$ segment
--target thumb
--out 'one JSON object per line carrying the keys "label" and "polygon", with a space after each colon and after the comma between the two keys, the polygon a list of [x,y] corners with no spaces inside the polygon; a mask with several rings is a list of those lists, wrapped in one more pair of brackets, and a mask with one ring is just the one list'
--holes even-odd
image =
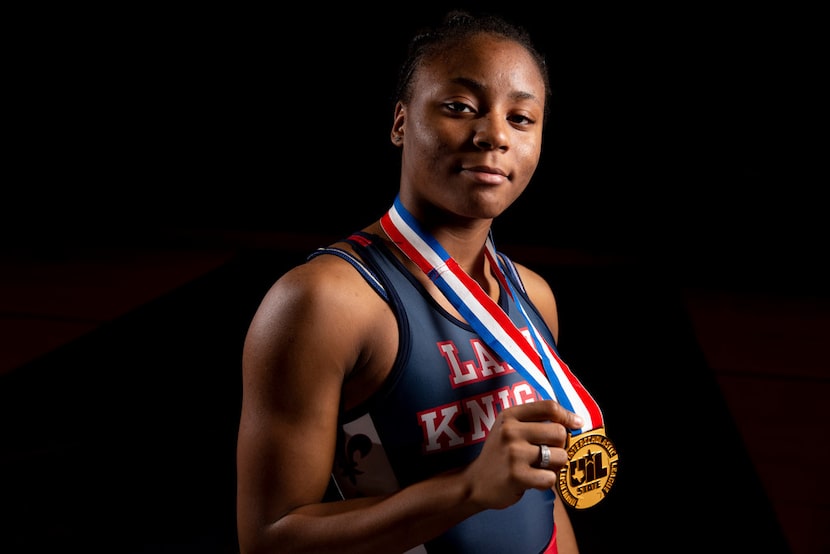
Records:
{"label": "thumb", "polygon": [[579,415],[573,412],[568,412],[568,420],[565,424],[568,428],[573,429],[579,429],[583,427],[584,423],[583,418]]}

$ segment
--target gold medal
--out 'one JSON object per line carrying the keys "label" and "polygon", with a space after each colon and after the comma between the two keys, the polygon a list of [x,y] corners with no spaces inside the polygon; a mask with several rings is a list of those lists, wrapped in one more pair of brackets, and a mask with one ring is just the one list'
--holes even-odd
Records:
{"label": "gold medal", "polygon": [[558,484],[561,499],[573,508],[582,509],[592,507],[605,498],[615,481],[618,467],[618,454],[613,444],[605,435],[604,427],[601,427],[578,435],[576,439],[571,437],[567,450],[569,463],[560,470]]}

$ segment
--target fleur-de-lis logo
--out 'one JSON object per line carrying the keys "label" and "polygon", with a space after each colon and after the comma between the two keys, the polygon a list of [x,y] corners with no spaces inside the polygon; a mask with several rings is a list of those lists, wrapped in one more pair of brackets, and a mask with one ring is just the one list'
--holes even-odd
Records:
{"label": "fleur-de-lis logo", "polygon": [[339,467],[352,484],[356,486],[356,477],[365,473],[357,468],[360,459],[365,459],[373,447],[371,439],[367,436],[363,434],[358,434],[349,438],[345,446],[344,456],[339,463]]}

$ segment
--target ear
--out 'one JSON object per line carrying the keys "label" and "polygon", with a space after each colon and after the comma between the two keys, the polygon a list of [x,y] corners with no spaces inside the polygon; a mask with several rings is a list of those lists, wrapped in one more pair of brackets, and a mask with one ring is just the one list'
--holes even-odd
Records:
{"label": "ear", "polygon": [[406,114],[406,108],[400,101],[396,103],[394,111],[393,123],[390,136],[392,143],[397,146],[401,146],[403,142]]}

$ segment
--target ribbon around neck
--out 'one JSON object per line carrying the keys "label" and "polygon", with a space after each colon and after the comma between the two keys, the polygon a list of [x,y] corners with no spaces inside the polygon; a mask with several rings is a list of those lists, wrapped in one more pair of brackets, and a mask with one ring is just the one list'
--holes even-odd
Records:
{"label": "ribbon around neck", "polygon": [[513,284],[505,276],[506,269],[494,246],[491,230],[485,244],[485,254],[496,277],[514,301],[528,327],[522,333],[499,305],[457,263],[432,236],[423,229],[418,222],[406,209],[398,196],[391,207],[381,219],[382,228],[403,253],[425,273],[489,346],[526,379],[542,398],[556,401],[567,409],[580,415],[585,423],[581,429],[571,430],[572,436],[603,427],[603,417],[598,405],[588,392],[558,355],[551,345],[546,342],[531,321],[517,296]]}

